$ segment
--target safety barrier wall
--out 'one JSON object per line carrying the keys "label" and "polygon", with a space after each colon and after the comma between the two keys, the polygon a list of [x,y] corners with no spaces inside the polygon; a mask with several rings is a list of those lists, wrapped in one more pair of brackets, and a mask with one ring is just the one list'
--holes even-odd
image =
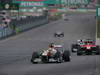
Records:
{"label": "safety barrier wall", "polygon": [[14,34],[19,33],[27,30],[35,27],[43,25],[47,23],[48,23],[48,19],[47,16],[41,16],[37,17],[29,17],[18,20],[15,19],[11,21],[10,25],[7,27],[0,27],[0,39],[3,39],[8,37],[9,36],[16,35]]}

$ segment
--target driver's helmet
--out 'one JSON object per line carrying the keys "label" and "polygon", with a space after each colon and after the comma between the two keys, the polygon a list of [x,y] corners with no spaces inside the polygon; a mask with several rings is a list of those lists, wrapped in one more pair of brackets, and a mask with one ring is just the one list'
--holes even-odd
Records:
{"label": "driver's helmet", "polygon": [[54,43],[50,43],[49,46],[49,48],[54,48]]}

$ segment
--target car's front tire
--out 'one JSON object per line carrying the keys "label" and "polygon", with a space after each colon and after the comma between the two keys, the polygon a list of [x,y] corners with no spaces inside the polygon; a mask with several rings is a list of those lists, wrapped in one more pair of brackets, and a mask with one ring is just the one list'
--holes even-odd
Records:
{"label": "car's front tire", "polygon": [[33,64],[37,64],[39,62],[35,62],[35,59],[38,58],[39,58],[38,52],[33,52],[32,56],[31,61]]}

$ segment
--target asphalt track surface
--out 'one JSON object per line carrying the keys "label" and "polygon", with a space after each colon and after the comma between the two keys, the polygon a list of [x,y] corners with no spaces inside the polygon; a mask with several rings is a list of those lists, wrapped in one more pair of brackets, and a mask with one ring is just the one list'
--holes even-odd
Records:
{"label": "asphalt track surface", "polygon": [[[70,46],[71,44],[76,42],[77,39],[85,39],[90,38],[95,40],[95,30],[96,32],[95,22],[96,22],[94,17],[95,15],[95,13],[69,13],[67,16],[67,18],[70,20],[66,21],[62,20],[62,19],[37,28],[31,30],[20,34],[16,36],[8,38],[8,39],[0,41],[0,75],[100,75],[100,56],[94,55],[84,56],[77,56],[76,54],[72,53],[71,54],[71,62],[61,63],[62,64],[51,63],[45,64],[41,63],[37,64],[32,64],[30,61],[32,53],[35,50],[40,50],[47,49],[48,44],[52,42],[57,42],[55,43],[63,44],[64,45],[66,49],[70,50]],[[58,31],[63,31],[65,35],[65,37],[61,38],[55,38],[53,34]]]}

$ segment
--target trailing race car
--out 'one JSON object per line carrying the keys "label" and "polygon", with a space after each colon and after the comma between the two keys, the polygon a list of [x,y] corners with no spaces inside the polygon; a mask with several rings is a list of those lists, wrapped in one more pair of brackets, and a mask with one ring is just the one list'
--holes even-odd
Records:
{"label": "trailing race car", "polygon": [[45,63],[52,62],[58,62],[56,63],[66,62],[70,61],[70,52],[67,50],[64,51],[64,47],[63,49],[62,45],[53,45],[51,46],[50,46],[48,50],[37,52],[33,52],[31,60],[32,63],[37,63],[41,62]]}
{"label": "trailing race car", "polygon": [[54,33],[54,37],[64,37],[64,32],[59,32],[61,31]]}
{"label": "trailing race car", "polygon": [[72,44],[71,47],[71,51],[73,52],[77,52],[77,49],[82,45],[84,45],[84,40],[83,39],[81,40],[77,40],[77,43],[76,44]]}
{"label": "trailing race car", "polygon": [[77,50],[77,55],[81,55],[84,54],[89,55],[93,54],[100,55],[100,47],[96,45],[95,44],[92,40],[88,39],[84,41],[84,45],[80,45]]}

